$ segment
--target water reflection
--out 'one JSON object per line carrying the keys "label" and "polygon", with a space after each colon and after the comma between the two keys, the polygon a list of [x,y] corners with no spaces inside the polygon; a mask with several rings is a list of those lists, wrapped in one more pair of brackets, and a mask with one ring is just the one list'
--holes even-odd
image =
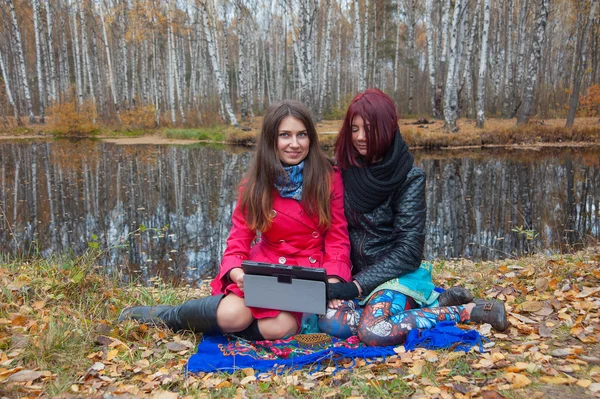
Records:
{"label": "water reflection", "polygon": [[[127,146],[83,140],[72,142],[0,142],[0,252],[25,254],[80,253],[90,244],[109,249],[103,261],[108,268],[146,279],[156,275],[168,276],[178,280],[193,281],[214,271],[225,245],[237,192],[236,187],[252,155],[247,150],[201,146],[168,146],[146,145]],[[428,258],[465,256],[480,259],[492,259],[535,251],[557,251],[599,235],[600,163],[598,150],[520,151],[454,153],[416,153],[416,163],[425,170],[428,178],[427,193],[428,212],[426,253]]]}

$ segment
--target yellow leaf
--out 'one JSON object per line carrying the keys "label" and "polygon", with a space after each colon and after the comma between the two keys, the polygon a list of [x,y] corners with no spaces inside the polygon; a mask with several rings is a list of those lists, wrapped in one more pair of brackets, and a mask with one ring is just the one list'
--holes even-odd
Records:
{"label": "yellow leaf", "polygon": [[551,384],[556,385],[565,385],[574,383],[578,380],[577,379],[570,377],[548,376],[544,376],[540,378],[540,381]]}
{"label": "yellow leaf", "polygon": [[576,336],[584,331],[584,329],[583,328],[579,326],[575,326],[570,329],[570,332],[571,334]]}
{"label": "yellow leaf", "polygon": [[107,353],[106,360],[109,361],[113,360],[117,355],[118,355],[119,351],[118,349],[113,349]]}
{"label": "yellow leaf", "polygon": [[516,373],[506,373],[505,378],[508,381],[513,384],[513,388],[517,389],[528,385],[531,384],[531,380],[529,378],[522,374]]}
{"label": "yellow leaf", "polygon": [[592,383],[592,381],[591,380],[583,379],[579,379],[576,384],[584,388],[588,388]]}
{"label": "yellow leaf", "polygon": [[420,360],[416,360],[411,368],[409,368],[409,372],[417,376],[421,374],[424,365],[424,361]]}
{"label": "yellow leaf", "polygon": [[231,385],[232,384],[228,381],[226,380],[218,384],[215,388],[219,389],[222,388],[229,388]]}
{"label": "yellow leaf", "polygon": [[431,395],[437,395],[441,393],[441,389],[437,387],[433,386],[426,386],[424,389],[424,391]]}
{"label": "yellow leaf", "polygon": [[245,368],[241,371],[247,376],[253,376],[255,373],[254,369],[250,368]]}

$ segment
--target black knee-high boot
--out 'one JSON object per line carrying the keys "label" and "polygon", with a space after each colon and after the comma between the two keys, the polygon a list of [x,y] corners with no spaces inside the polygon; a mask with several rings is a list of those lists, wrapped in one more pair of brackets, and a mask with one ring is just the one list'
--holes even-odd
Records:
{"label": "black knee-high boot", "polygon": [[216,319],[217,308],[224,295],[216,295],[188,301],[178,306],[161,305],[153,306],[137,306],[124,309],[119,316],[118,321],[121,322],[128,319],[151,325],[164,325],[174,331],[185,330],[190,330],[196,333],[215,334],[220,332]]}

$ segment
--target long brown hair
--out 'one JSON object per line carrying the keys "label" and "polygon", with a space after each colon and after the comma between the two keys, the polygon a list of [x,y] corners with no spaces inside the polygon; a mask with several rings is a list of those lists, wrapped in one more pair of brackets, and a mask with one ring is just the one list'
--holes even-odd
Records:
{"label": "long brown hair", "polygon": [[330,198],[330,192],[332,181],[332,163],[327,157],[321,148],[316,130],[309,110],[301,102],[290,100],[284,100],[273,104],[266,110],[257,144],[257,150],[249,170],[242,181],[241,207],[246,213],[246,223],[249,228],[263,232],[271,226],[272,220],[271,212],[274,200],[273,195],[274,185],[278,178],[285,173],[277,150],[277,143],[280,123],[286,116],[291,116],[301,121],[304,125],[310,141],[308,154],[304,161],[302,196],[301,202],[305,210],[311,215],[317,215],[321,226],[329,227],[331,223]]}

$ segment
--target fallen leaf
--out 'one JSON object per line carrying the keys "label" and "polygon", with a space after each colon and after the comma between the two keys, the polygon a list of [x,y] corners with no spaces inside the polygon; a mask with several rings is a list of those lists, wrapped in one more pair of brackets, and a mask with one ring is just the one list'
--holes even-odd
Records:
{"label": "fallen leaf", "polygon": [[592,382],[591,380],[583,379],[579,379],[576,384],[584,388],[589,388],[587,387],[591,386]]}
{"label": "fallen leaf", "polygon": [[591,287],[584,287],[582,291],[577,295],[576,294],[576,298],[585,298],[590,296],[598,292],[600,292],[600,287],[593,288]]}
{"label": "fallen leaf", "polygon": [[175,392],[171,392],[162,390],[157,392],[156,392],[152,395],[152,399],[176,399],[180,396]]}
{"label": "fallen leaf", "polygon": [[549,282],[547,278],[543,277],[536,279],[535,284],[536,288],[539,292],[543,292],[547,290],[549,286]]}
{"label": "fallen leaf", "polygon": [[111,361],[112,360],[118,355],[119,351],[118,349],[114,349],[110,351],[108,351],[106,358],[107,361]]}
{"label": "fallen leaf", "polygon": [[552,351],[551,354],[554,357],[565,357],[570,355],[573,353],[571,349],[569,348],[560,348]]}
{"label": "fallen leaf", "polygon": [[481,394],[482,398],[485,399],[505,399],[505,396],[502,395],[496,391],[493,391],[490,390],[486,391],[482,391]]}
{"label": "fallen leaf", "polygon": [[170,342],[165,345],[165,346],[169,351],[174,352],[178,352],[190,349],[185,345],[180,343],[174,342]]}
{"label": "fallen leaf", "polygon": [[245,385],[249,383],[250,382],[256,381],[256,377],[253,375],[249,375],[251,376],[247,376],[241,380],[240,384],[243,385]]}
{"label": "fallen leaf", "polygon": [[536,312],[542,309],[543,305],[543,302],[533,301],[525,301],[518,306],[519,309],[526,312]]}
{"label": "fallen leaf", "polygon": [[591,392],[595,393],[600,392],[600,383],[592,383],[588,388]]}
{"label": "fallen leaf", "polygon": [[17,315],[11,320],[11,324],[14,326],[23,326],[26,324],[27,320],[27,319],[25,316],[21,315]]}
{"label": "fallen leaf", "polygon": [[31,382],[36,380],[42,377],[45,374],[39,371],[26,370],[22,370],[15,373],[8,377],[7,382]]}
{"label": "fallen leaf", "polygon": [[565,385],[574,383],[578,380],[576,379],[571,377],[549,376],[542,376],[544,377],[540,377],[540,381],[543,382],[555,385]]}
{"label": "fallen leaf", "polygon": [[516,373],[506,373],[505,378],[506,380],[512,384],[515,389],[521,388],[530,384],[531,384],[531,380],[526,376],[522,374]]}

